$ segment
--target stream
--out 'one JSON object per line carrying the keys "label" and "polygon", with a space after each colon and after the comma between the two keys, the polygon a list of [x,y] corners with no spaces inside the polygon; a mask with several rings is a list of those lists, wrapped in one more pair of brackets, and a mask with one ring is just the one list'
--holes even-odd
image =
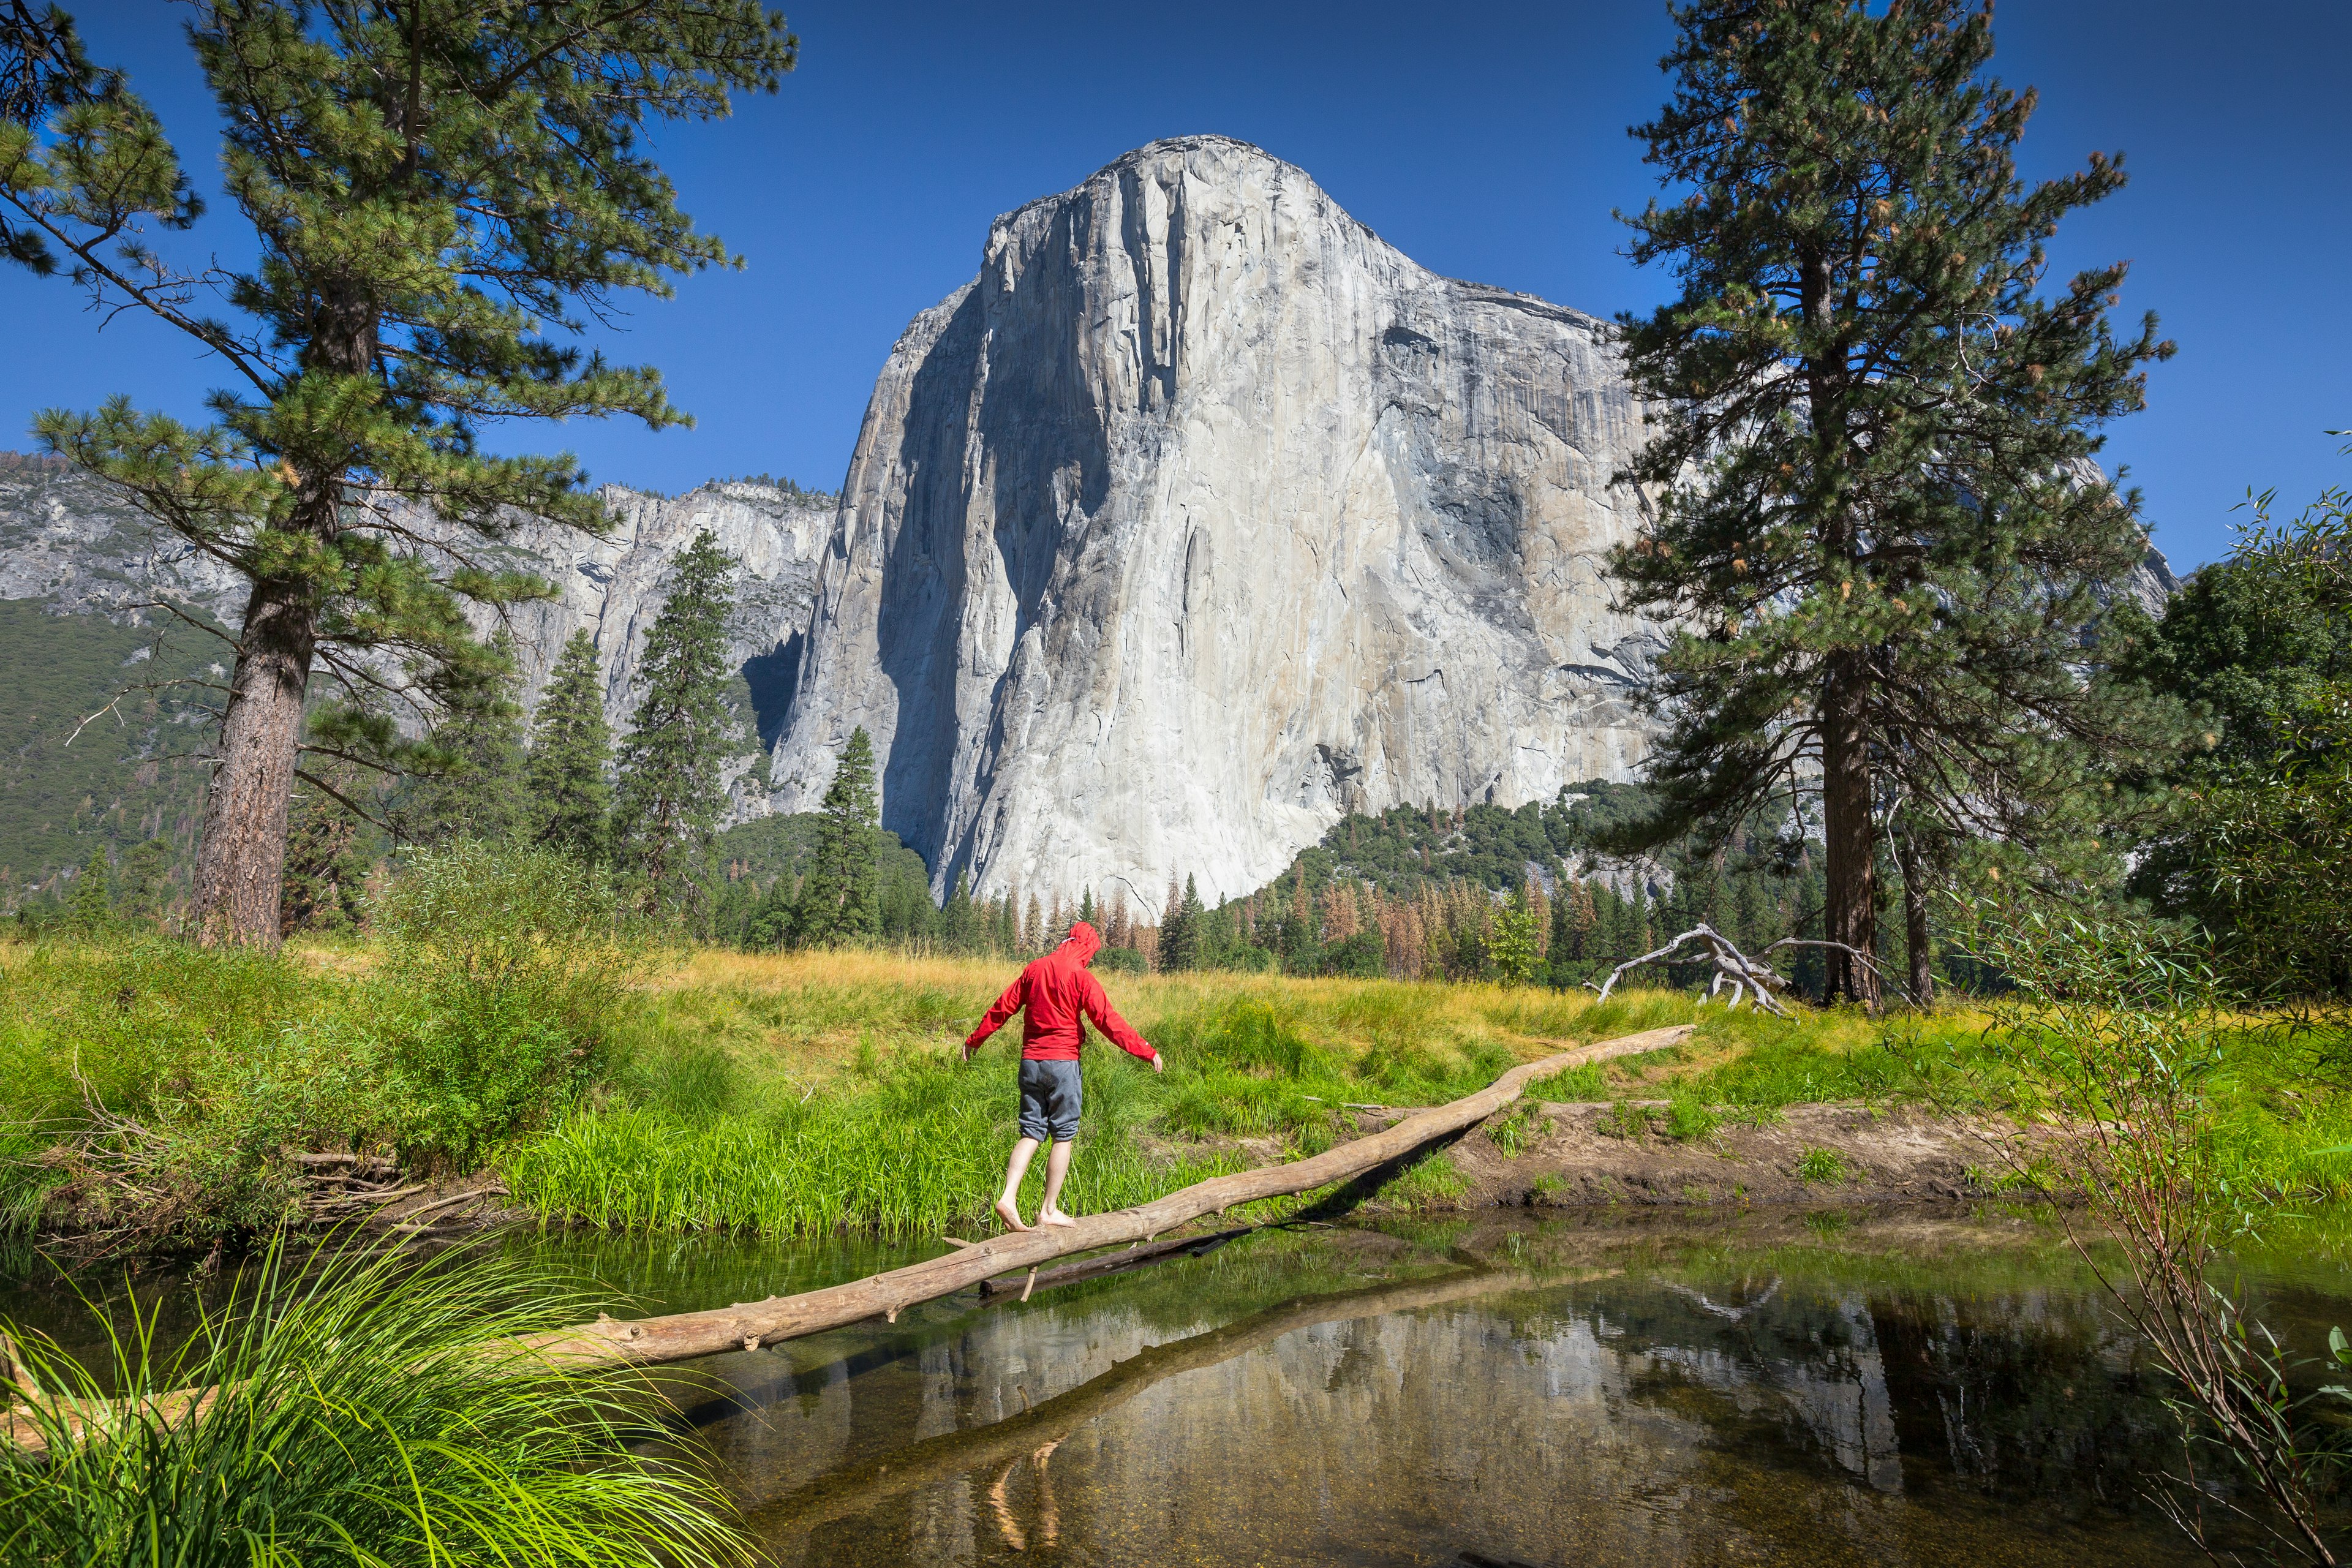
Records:
{"label": "stream", "polygon": [[[2201,1561],[2138,1495],[2147,1477],[2179,1461],[2162,1379],[2053,1226],[2030,1215],[1537,1218],[1491,1213],[1474,1217],[1262,1231],[1211,1253],[986,1305],[967,1295],[858,1328],[709,1360],[668,1374],[678,1413],[662,1443],[699,1443],[717,1459],[774,1562],[797,1565],[961,1564],[1014,1559],[1143,1568],[1181,1564],[1534,1565],[2186,1563]],[[513,1233],[494,1244],[599,1281],[649,1312],[689,1310],[846,1279],[929,1254],[864,1240],[782,1247],[751,1239]],[[2352,1314],[2352,1272],[2309,1259],[2244,1260],[2258,1314],[2305,1352]],[[69,1331],[71,1301],[52,1287],[0,1285],[0,1316]]]}

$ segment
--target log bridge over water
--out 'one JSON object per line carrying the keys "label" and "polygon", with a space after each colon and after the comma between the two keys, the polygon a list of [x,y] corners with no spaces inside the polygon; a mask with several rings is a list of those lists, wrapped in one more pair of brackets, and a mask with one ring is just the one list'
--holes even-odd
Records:
{"label": "log bridge over water", "polygon": [[[825,1289],[722,1308],[629,1321],[601,1316],[596,1321],[530,1337],[492,1350],[519,1350],[567,1367],[644,1366],[681,1362],[733,1350],[751,1350],[876,1319],[892,1321],[906,1309],[1025,1271],[1032,1282],[1040,1268],[1058,1258],[1121,1247],[1139,1250],[1192,1221],[1255,1202],[1305,1193],[1366,1175],[1442,1139],[1465,1131],[1516,1100],[1527,1085],[1572,1068],[1664,1048],[1685,1039],[1692,1026],[1677,1025],[1574,1048],[1512,1068],[1484,1089],[1445,1105],[1416,1111],[1384,1130],[1303,1160],[1212,1178],[1134,1207],[1083,1217],[1071,1226],[1043,1227],[956,1246],[943,1256]],[[147,1413],[165,1425],[203,1413],[218,1391],[190,1388],[151,1396],[142,1403]],[[20,1400],[6,1410],[7,1438],[19,1447],[38,1452],[44,1441],[31,1409]],[[121,1405],[69,1417],[75,1432],[121,1418]],[[1094,1259],[1071,1273],[1098,1271]],[[22,1398],[46,1397],[20,1384]]]}

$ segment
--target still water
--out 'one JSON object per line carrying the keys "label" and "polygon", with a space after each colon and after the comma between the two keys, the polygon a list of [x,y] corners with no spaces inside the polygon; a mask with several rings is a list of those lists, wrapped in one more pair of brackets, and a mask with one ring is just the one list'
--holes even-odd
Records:
{"label": "still water", "polygon": [[[782,1563],[958,1564],[1010,1560],[1107,1564],[2069,1564],[2200,1562],[2137,1496],[2147,1477],[2178,1458],[2159,1378],[2058,1234],[2028,1217],[1853,1220],[1820,1215],[1706,1224],[1519,1219],[1261,1233],[1212,1254],[994,1307],[944,1302],[898,1323],[713,1361],[687,1417],[734,1479],[755,1531]],[[684,1249],[572,1239],[565,1260],[682,1309],[750,1295],[758,1249],[707,1245]],[[2332,1266],[2259,1268],[2251,1279],[2265,1315],[2295,1339],[2321,1337],[2352,1283]],[[862,1273],[883,1260],[866,1253],[798,1260],[814,1277]]]}
{"label": "still water", "polygon": [[[961,1297],[878,1324],[709,1361],[677,1373],[670,1442],[698,1442],[719,1463],[773,1561],[793,1565],[971,1564],[2160,1564],[2200,1561],[2139,1497],[2147,1478],[2179,1460],[2162,1380],[2057,1232],[2030,1216],[1860,1218],[1825,1215],[1639,1222],[1509,1217],[1258,1232],[1213,1253],[991,1305]],[[926,1253],[862,1242],[783,1248],[751,1240],[513,1236],[500,1245],[599,1280],[648,1310],[688,1310],[853,1278]],[[2352,1275],[2328,1262],[2249,1259],[2243,1278],[2263,1319],[2306,1349],[2352,1315]],[[0,1291],[0,1312],[64,1327],[53,1291]]]}

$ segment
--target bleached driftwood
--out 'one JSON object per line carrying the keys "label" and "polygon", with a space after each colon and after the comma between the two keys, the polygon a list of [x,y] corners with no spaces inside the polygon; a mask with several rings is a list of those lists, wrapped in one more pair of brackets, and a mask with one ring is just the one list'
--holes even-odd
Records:
{"label": "bleached driftwood", "polygon": [[1818,939],[1782,938],[1764,948],[1757,958],[1749,958],[1713,927],[1703,922],[1662,947],[1618,965],[1598,988],[1600,1000],[1605,1000],[1619,980],[1631,971],[1669,956],[1692,942],[1703,943],[1716,969],[1706,994],[1711,1000],[1728,984],[1732,994],[1726,1003],[1727,1010],[1736,1010],[1744,996],[1751,996],[1758,1006],[1784,1018],[1791,1016],[1772,993],[1788,988],[1790,983],[1760,959],[1784,947],[1816,947],[1838,950],[1869,965],[1882,979],[1910,1001],[1909,992],[1869,955],[1845,943]]}

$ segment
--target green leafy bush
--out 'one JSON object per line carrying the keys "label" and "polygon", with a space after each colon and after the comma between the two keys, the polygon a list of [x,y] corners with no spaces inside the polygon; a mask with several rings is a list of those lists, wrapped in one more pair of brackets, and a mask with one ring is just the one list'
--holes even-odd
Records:
{"label": "green leafy bush", "polygon": [[603,1069],[611,1021],[638,960],[603,881],[575,862],[550,852],[462,843],[415,858],[371,911],[383,944],[384,1022],[376,1038],[396,1106],[394,1115],[404,1152],[412,1159],[458,1169],[473,1169],[499,1142],[544,1118]]}

